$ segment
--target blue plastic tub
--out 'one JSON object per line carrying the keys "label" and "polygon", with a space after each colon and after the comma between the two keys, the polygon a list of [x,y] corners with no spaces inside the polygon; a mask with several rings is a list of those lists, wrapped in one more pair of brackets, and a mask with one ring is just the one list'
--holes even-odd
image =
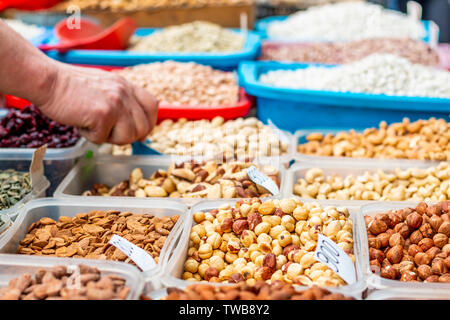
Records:
{"label": "blue plastic tub", "polygon": [[[243,50],[231,53],[151,53],[127,51],[109,50],[73,50],[61,55],[56,51],[51,51],[47,53],[50,57],[63,62],[75,64],[94,65],[125,66],[129,66],[160,61],[172,60],[184,62],[195,62],[201,64],[207,65],[224,70],[231,70],[236,69],[241,61],[255,60],[260,54],[261,40],[259,34],[249,31],[247,35]],[[146,28],[141,28],[136,31],[135,35],[140,36],[145,36],[162,29]],[[49,42],[51,44],[60,42],[53,34]],[[241,33],[240,29],[231,29],[236,32]]]}
{"label": "blue plastic tub", "polygon": [[[243,62],[239,67],[239,83],[245,89],[247,93],[256,97],[257,105],[257,117],[266,124],[269,117],[279,128],[293,132],[306,127],[311,128],[331,127],[336,128],[359,128],[377,126],[380,121],[393,122],[400,122],[405,117],[409,117],[412,121],[420,119],[427,119],[431,117],[443,118],[449,121],[450,111],[450,99],[438,98],[391,96],[375,94],[334,92],[327,91],[279,88],[259,82],[259,76],[270,71],[282,69],[289,70],[304,68],[314,65],[321,66],[319,64],[282,63],[276,62]],[[334,67],[329,65],[322,65],[328,67]]]}
{"label": "blue plastic tub", "polygon": [[[268,37],[267,32],[270,23],[277,21],[282,21],[286,20],[289,16],[271,16],[273,17],[268,17],[260,20],[256,22],[255,26],[255,30],[259,33],[262,39],[273,40],[282,40],[284,39],[270,38]],[[430,43],[431,39],[430,35],[430,25],[431,21],[422,20],[422,23],[426,32],[426,34],[424,38],[421,40],[427,43]],[[439,33],[437,38],[438,40],[439,38]]]}

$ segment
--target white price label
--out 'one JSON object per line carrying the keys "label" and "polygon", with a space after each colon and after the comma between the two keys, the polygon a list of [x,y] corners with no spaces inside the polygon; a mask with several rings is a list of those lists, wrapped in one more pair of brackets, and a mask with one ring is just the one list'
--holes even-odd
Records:
{"label": "white price label", "polygon": [[356,272],[354,264],[350,257],[334,242],[327,237],[319,233],[317,247],[315,253],[315,259],[325,264],[339,275],[343,279],[349,284],[352,284],[356,282]]}
{"label": "white price label", "polygon": [[157,265],[152,256],[150,255],[144,250],[135,245],[122,237],[117,235],[113,235],[109,242],[112,245],[119,249],[140,267],[144,272],[153,269]]}
{"label": "white price label", "polygon": [[250,179],[255,183],[265,188],[266,189],[275,196],[279,194],[280,192],[278,187],[276,183],[270,178],[266,175],[259,171],[255,166],[250,166],[252,167],[248,168],[247,173]]}
{"label": "white price label", "polygon": [[278,137],[282,143],[289,143],[289,137],[281,130],[270,120],[272,119],[268,119],[268,125],[274,132]]}

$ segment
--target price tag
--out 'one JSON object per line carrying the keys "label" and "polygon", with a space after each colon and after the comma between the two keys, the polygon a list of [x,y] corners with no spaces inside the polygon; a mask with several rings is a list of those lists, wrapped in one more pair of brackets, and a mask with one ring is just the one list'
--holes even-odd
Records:
{"label": "price tag", "polygon": [[113,235],[109,242],[112,245],[119,249],[141,268],[144,272],[153,269],[157,265],[153,258],[144,250],[135,245],[122,237],[117,235]]}
{"label": "price tag", "polygon": [[289,137],[281,130],[270,120],[272,119],[268,119],[268,125],[274,132],[278,137],[282,143],[289,143]]}
{"label": "price tag", "polygon": [[47,144],[44,145],[36,149],[33,153],[32,161],[29,169],[31,181],[32,188],[34,188],[38,186],[43,183],[44,177],[44,167],[43,160],[46,152],[47,146]]}
{"label": "price tag", "polygon": [[352,284],[356,282],[356,272],[354,264],[350,257],[334,242],[327,237],[319,233],[317,247],[315,253],[315,258],[316,260],[325,264],[339,275],[343,279],[349,284]]}
{"label": "price tag", "polygon": [[255,183],[265,188],[271,193],[275,196],[279,194],[280,192],[276,183],[270,178],[266,175],[259,171],[255,166],[251,166],[247,171],[247,173],[250,179]]}

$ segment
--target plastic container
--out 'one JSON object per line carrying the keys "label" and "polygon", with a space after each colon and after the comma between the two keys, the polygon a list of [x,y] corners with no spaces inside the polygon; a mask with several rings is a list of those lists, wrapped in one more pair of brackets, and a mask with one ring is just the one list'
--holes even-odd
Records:
{"label": "plastic container", "polygon": [[[275,40],[280,41],[285,39],[273,38],[269,37],[267,33],[269,26],[272,22],[278,22],[286,20],[289,16],[273,16],[271,17],[267,17],[256,22],[255,27],[255,31],[258,32],[263,40],[266,39]],[[430,25],[434,22],[426,20],[421,20],[426,34],[421,40],[430,44],[430,45],[434,45],[430,42],[432,41],[431,30],[432,27]],[[440,39],[439,38],[439,27],[436,25],[438,32],[436,40]],[[292,40],[284,40],[287,42],[292,42]],[[437,43],[433,44],[436,45]]]}
{"label": "plastic container", "polygon": [[101,275],[115,275],[123,277],[126,281],[126,286],[130,287],[130,291],[126,300],[135,300],[139,298],[144,284],[143,278],[140,272],[134,266],[123,263],[110,261],[99,261],[87,259],[72,259],[62,258],[18,255],[0,254],[0,287],[7,286],[10,280],[16,278],[25,273],[29,273],[33,276],[38,269],[50,269],[55,266],[60,265],[68,266],[84,264],[91,267],[95,267],[101,271]]}
{"label": "plastic container", "polygon": [[[294,195],[294,186],[299,178],[304,178],[307,171],[312,168],[319,168],[323,170],[325,177],[334,174],[344,177],[350,175],[357,175],[364,174],[366,171],[374,173],[381,169],[385,172],[393,172],[395,168],[405,169],[414,167],[421,168],[426,168],[430,167],[430,164],[424,163],[411,165],[402,161],[395,162],[393,161],[387,162],[383,161],[377,162],[368,162],[364,160],[360,161],[334,161],[308,162],[306,161],[294,164],[288,171],[285,185],[286,189],[282,190],[284,195]],[[340,200],[329,199],[325,200],[320,200],[320,203],[329,203],[338,204],[341,206],[360,206],[378,202],[373,200]],[[307,199],[296,196],[303,200]]]}
{"label": "plastic container", "polygon": [[323,129],[307,129],[299,130],[295,133],[294,138],[295,159],[301,162],[304,161],[314,162],[319,161],[335,161],[342,162],[340,161],[351,162],[359,162],[363,161],[366,163],[398,163],[400,160],[403,164],[407,164],[412,166],[421,165],[438,165],[440,161],[428,160],[402,159],[392,159],[370,158],[359,158],[345,157],[323,156],[319,156],[299,153],[297,148],[299,144],[303,144],[307,142],[306,138],[309,134],[314,133],[322,133],[323,135],[330,134],[335,135],[340,132],[344,131],[347,132],[352,129],[354,130],[359,133],[363,133],[364,129],[353,129],[354,128],[338,129],[325,128]]}
{"label": "plastic container", "polygon": [[163,201],[152,199],[141,199],[138,202],[133,199],[89,199],[83,198],[75,199],[65,199],[45,198],[29,202],[26,207],[21,210],[12,228],[6,232],[4,236],[0,241],[0,253],[16,253],[20,242],[25,236],[30,225],[44,217],[49,217],[57,221],[60,216],[65,216],[72,217],[81,212],[88,212],[92,210],[111,210],[130,211],[133,213],[148,213],[159,217],[164,216],[172,216],[176,214],[181,216],[171,231],[160,253],[161,260],[156,268],[145,272],[149,276],[159,273],[164,263],[163,257],[166,256],[166,252],[172,241],[178,238],[186,217],[188,215],[187,206],[179,202],[168,199]]}
{"label": "plastic container", "polygon": [[[18,214],[20,210],[25,204],[34,199],[41,197],[45,197],[45,192],[50,187],[50,183],[45,176],[38,184],[34,186],[31,191],[27,194],[18,202],[13,206],[7,209],[0,210],[0,216],[7,216],[14,221]],[[0,170],[13,169],[17,171],[24,172],[29,172],[29,168],[31,164],[32,152],[31,153],[29,161],[15,161],[8,156],[6,156],[1,152],[5,149],[0,149]],[[3,235],[0,227],[0,237],[4,236]],[[8,220],[8,218],[4,219]]]}
{"label": "plastic container", "polygon": [[404,290],[375,290],[368,294],[365,300],[450,300],[450,293],[442,290],[436,290],[433,292],[427,292]]}
{"label": "plastic container", "polygon": [[[165,265],[163,283],[167,287],[184,287],[192,283],[200,283],[182,280],[180,278],[183,272],[184,263],[186,260],[189,243],[190,232],[192,227],[195,223],[193,220],[193,213],[199,211],[208,211],[219,207],[224,204],[229,204],[233,206],[238,200],[221,200],[212,202],[202,202],[192,207],[189,214],[185,220],[185,225],[178,241],[171,242],[176,245],[170,248],[165,252],[169,254],[167,264]],[[354,250],[356,261],[355,265],[357,274],[357,282],[351,285],[337,288],[333,287],[332,289],[336,289],[338,292],[361,299],[362,293],[366,287],[362,272],[363,270],[362,258],[360,253],[361,249],[358,241],[356,241],[357,237],[356,232],[358,232],[356,221],[359,209],[357,206],[346,206],[349,210],[351,220],[353,220]],[[321,204],[328,206],[334,204],[315,201]]]}
{"label": "plastic container", "polygon": [[[246,35],[246,39],[242,50],[237,52],[227,53],[150,53],[130,51],[102,50],[73,50],[61,55],[56,51],[51,51],[47,53],[50,57],[63,62],[75,64],[124,66],[128,66],[159,61],[172,60],[186,62],[194,62],[225,70],[232,70],[236,68],[241,61],[254,60],[259,56],[260,50],[260,38],[259,34],[249,31]],[[136,36],[146,36],[162,29],[141,28],[136,31]],[[48,42],[51,44],[60,42],[54,35]],[[243,33],[238,29],[231,29],[239,34]]]}
{"label": "plastic container", "polygon": [[[111,186],[129,179],[130,172],[135,168],[141,168],[145,177],[150,177],[157,169],[167,170],[170,164],[180,158],[165,156],[119,156],[103,155],[98,157],[78,162],[55,191],[54,197],[61,198],[81,199],[79,198],[106,199],[102,196],[80,196],[85,191],[91,189],[94,184],[101,183]],[[164,197],[162,198],[151,198],[163,201],[170,199],[174,201],[179,201],[191,205],[204,200],[204,198],[172,198]],[[283,186],[285,174],[284,168],[279,163],[278,170],[279,168],[280,191],[283,190]],[[268,158],[263,159],[258,159],[255,163],[264,164],[273,164],[274,159]],[[148,198],[137,198],[131,197],[135,201],[143,200]],[[112,197],[119,199],[131,199],[128,197]]]}
{"label": "plastic container", "polygon": [[239,78],[240,84],[248,94],[256,96],[257,104],[257,117],[265,123],[270,119],[281,129],[295,132],[303,127],[314,128],[332,127],[339,128],[345,128],[352,127],[356,128],[378,126],[379,122],[384,121],[388,123],[401,122],[404,117],[408,117],[413,121],[432,117],[448,119],[450,114],[450,99],[418,97],[394,96],[360,93],[350,93],[314,90],[281,88],[259,82],[259,76],[273,70],[288,70],[303,69],[314,66],[334,67],[330,65],[290,63],[268,62],[260,61],[256,62],[242,62],[239,67]]}
{"label": "plastic container", "polygon": [[361,245],[362,263],[363,270],[369,289],[392,289],[404,294],[410,294],[419,297],[429,295],[438,295],[442,297],[450,298],[450,284],[446,283],[432,283],[410,282],[405,282],[397,280],[392,280],[383,278],[377,274],[372,273],[369,263],[369,250],[366,226],[364,220],[364,216],[374,216],[378,213],[386,212],[390,210],[397,210],[409,207],[416,207],[419,202],[399,202],[381,203],[380,202],[361,207],[358,223],[358,234]]}
{"label": "plastic container", "polygon": [[1,239],[8,229],[12,226],[12,222],[9,215],[2,214],[1,216],[0,214],[0,221],[4,223],[0,226],[0,239]]}

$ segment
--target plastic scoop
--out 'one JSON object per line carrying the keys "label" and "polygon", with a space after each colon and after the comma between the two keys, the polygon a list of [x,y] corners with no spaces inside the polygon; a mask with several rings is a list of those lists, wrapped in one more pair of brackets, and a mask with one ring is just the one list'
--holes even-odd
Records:
{"label": "plastic scoop", "polygon": [[13,8],[21,10],[38,10],[50,8],[62,1],[60,0],[36,0],[32,1],[26,0],[2,0],[4,1],[0,1],[0,11],[10,8]]}
{"label": "plastic scoop", "polygon": [[93,22],[86,19],[80,19],[80,28],[71,29],[72,26],[68,23],[66,19],[58,23],[55,27],[55,32],[61,42],[54,45],[42,45],[38,47],[43,51],[56,50],[63,52],[74,49],[97,50],[125,50],[128,46],[129,40],[136,30],[137,26],[133,19],[125,18],[120,20],[110,27],[105,29]]}

